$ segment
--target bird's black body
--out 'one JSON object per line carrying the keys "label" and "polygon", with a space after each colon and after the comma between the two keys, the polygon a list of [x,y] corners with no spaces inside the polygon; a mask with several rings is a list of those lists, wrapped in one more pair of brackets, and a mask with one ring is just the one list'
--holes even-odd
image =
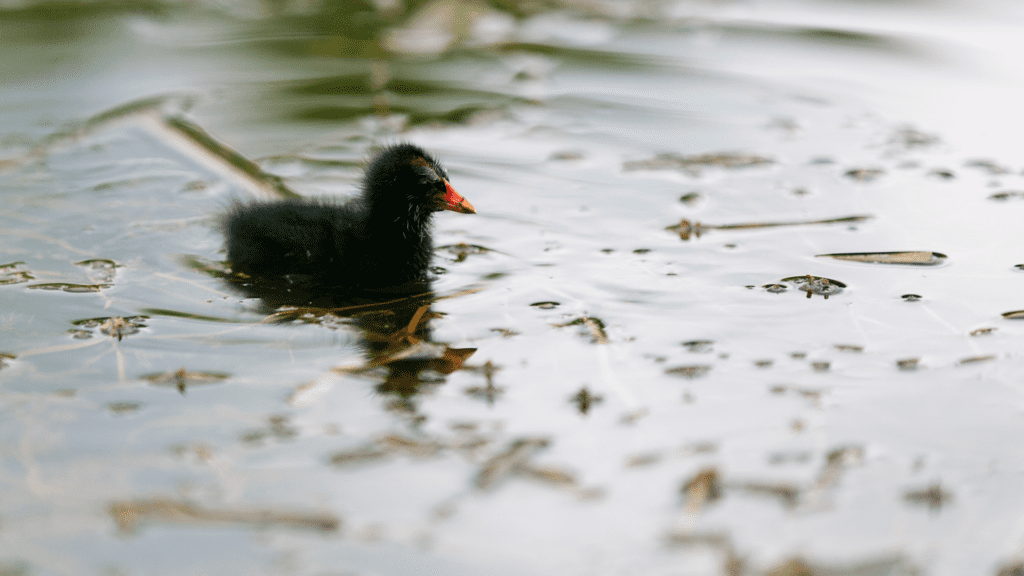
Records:
{"label": "bird's black body", "polygon": [[430,228],[433,212],[444,209],[473,213],[473,208],[449,186],[447,174],[437,161],[420,148],[410,144],[399,144],[384,149],[371,160],[366,169],[361,195],[343,204],[301,199],[235,205],[224,219],[227,255],[233,271],[255,278],[283,278],[290,281],[312,283],[329,288],[372,289],[426,281],[433,248]]}

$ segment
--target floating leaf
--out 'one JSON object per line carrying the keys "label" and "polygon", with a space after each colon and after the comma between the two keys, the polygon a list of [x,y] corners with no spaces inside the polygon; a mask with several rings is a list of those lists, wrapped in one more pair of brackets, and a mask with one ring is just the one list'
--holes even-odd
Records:
{"label": "floating leaf", "polygon": [[42,284],[35,284],[27,286],[31,289],[50,290],[60,290],[72,293],[77,293],[98,292],[102,289],[110,288],[111,284],[100,284],[88,285],[65,283],[46,283]]}
{"label": "floating leaf", "polygon": [[690,156],[684,156],[672,153],[660,154],[649,160],[635,161],[628,161],[623,164],[624,171],[675,169],[693,176],[699,176],[702,168],[715,167],[729,169],[746,168],[773,164],[775,160],[765,157],[752,154],[726,152],[722,153],[713,153]]}
{"label": "floating leaf", "polygon": [[1024,310],[1019,310],[1003,313],[1002,316],[1007,319],[1014,319],[1012,320],[1024,319]]}
{"label": "floating leaf", "polygon": [[849,170],[845,173],[845,176],[859,182],[869,182],[874,180],[885,174],[884,170],[876,168],[857,168]]}
{"label": "floating leaf", "polygon": [[697,378],[703,376],[712,370],[713,366],[707,365],[690,365],[686,366],[682,366],[666,369],[664,373],[682,377],[689,379]]}
{"label": "floating leaf", "polygon": [[686,348],[689,352],[698,353],[711,352],[715,341],[709,340],[693,340],[691,341],[683,342],[682,346]]}
{"label": "floating leaf", "polygon": [[683,219],[677,224],[665,229],[679,234],[682,240],[689,240],[691,236],[699,238],[706,230],[739,230],[808,225],[858,223],[868,220],[873,216],[865,215],[855,215],[853,216],[825,219],[794,221],[770,222],[763,222],[717,225],[708,225]]}
{"label": "floating leaf", "polygon": [[16,270],[17,266],[26,264],[20,261],[7,264],[0,265],[0,285],[8,285],[22,283],[26,282],[35,278],[29,272],[21,270]]}
{"label": "floating leaf", "polygon": [[782,279],[782,282],[790,282],[796,284],[799,290],[807,292],[807,298],[811,298],[814,294],[821,295],[827,300],[829,296],[840,293],[847,286],[844,283],[831,279],[809,275],[790,277]]}
{"label": "floating leaf", "polygon": [[927,251],[902,251],[898,252],[882,252],[848,253],[821,254],[816,257],[827,257],[840,260],[870,263],[889,264],[899,264],[923,266],[934,266],[942,263],[948,258],[945,254]]}
{"label": "floating leaf", "polygon": [[595,343],[602,344],[606,344],[608,340],[604,322],[597,318],[584,316],[569,322],[560,324],[555,324],[554,327],[582,326],[587,328]]}
{"label": "floating leaf", "polygon": [[906,359],[897,360],[896,363],[899,370],[904,371],[913,371],[917,369],[919,365],[919,358],[908,358]]}
{"label": "floating leaf", "polygon": [[162,499],[152,499],[127,502],[113,502],[108,509],[123,534],[133,534],[143,523],[156,522],[197,526],[220,525],[239,525],[263,528],[272,526],[316,530],[324,532],[333,532],[338,529],[340,521],[336,516],[324,513],[294,513],[265,510],[213,509],[203,508],[188,502]]}
{"label": "floating leaf", "polygon": [[691,192],[681,195],[679,201],[690,206],[694,205],[699,202],[702,198],[702,194],[698,192]]}
{"label": "floating leaf", "polygon": [[1018,191],[1000,191],[989,196],[988,199],[993,200],[1000,201],[1004,201],[1012,199],[1020,198],[1024,198],[1024,192]]}
{"label": "floating leaf", "polygon": [[111,260],[105,259],[90,259],[75,263],[76,265],[84,267],[89,270],[98,272],[100,274],[98,278],[90,276],[90,280],[104,282],[111,282],[114,278],[118,264]]}

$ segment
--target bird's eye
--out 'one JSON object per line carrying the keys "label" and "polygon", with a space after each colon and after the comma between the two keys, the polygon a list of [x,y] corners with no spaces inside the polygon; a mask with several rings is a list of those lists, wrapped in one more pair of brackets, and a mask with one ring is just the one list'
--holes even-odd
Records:
{"label": "bird's eye", "polygon": [[432,183],[437,184],[442,182],[441,178],[430,168],[426,166],[413,166],[413,172],[420,176],[420,183],[425,184]]}

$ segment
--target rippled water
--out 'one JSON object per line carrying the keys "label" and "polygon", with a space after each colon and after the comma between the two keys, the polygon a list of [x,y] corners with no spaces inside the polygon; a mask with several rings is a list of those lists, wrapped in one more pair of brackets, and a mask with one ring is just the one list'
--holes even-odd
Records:
{"label": "rippled water", "polygon": [[[32,5],[0,9],[0,45],[19,56],[4,62],[0,120],[0,574],[296,573],[301,574],[1013,574],[1024,556],[1021,369],[1023,263],[1018,228],[1024,196],[1017,138],[1021,11],[1011,2],[735,2],[515,4],[437,0],[429,3],[311,6],[281,3]],[[374,145],[412,140],[444,159],[455,187],[477,207],[478,215],[439,214],[434,297],[337,310],[276,308],[226,283],[217,218],[235,198],[351,194]]]}

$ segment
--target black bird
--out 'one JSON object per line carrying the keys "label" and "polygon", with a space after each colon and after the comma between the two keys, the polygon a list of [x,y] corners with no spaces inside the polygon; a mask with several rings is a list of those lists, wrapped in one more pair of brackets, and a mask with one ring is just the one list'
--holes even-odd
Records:
{"label": "black bird", "polygon": [[365,172],[361,195],[343,204],[300,199],[234,205],[224,219],[227,255],[233,271],[257,279],[282,279],[290,283],[313,285],[327,289],[363,290],[385,288],[426,281],[433,248],[430,228],[433,212],[444,210],[475,214],[474,207],[450,186],[446,172],[436,159],[415,145],[405,143],[386,147],[370,161]]}

